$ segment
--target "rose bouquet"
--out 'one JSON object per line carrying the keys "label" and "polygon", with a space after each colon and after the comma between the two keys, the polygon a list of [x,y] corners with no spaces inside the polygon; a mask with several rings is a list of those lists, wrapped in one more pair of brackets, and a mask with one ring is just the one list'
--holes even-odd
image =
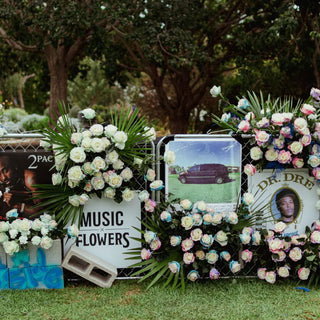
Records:
{"label": "rose bouquet", "polygon": [[146,181],[151,183],[151,189],[162,189],[162,181],[156,180],[155,171],[151,168],[153,156],[147,153],[151,150],[150,141],[155,139],[155,130],[147,126],[146,120],[138,115],[138,109],[131,113],[122,111],[113,117],[112,124],[91,123],[95,117],[95,111],[89,108],[82,111],[83,116],[89,123],[88,129],[76,130],[72,124],[65,109],[61,111],[62,115],[54,125],[53,129],[48,128],[44,133],[45,137],[42,142],[42,146],[53,151],[55,163],[52,178],[52,185],[38,185],[39,190],[36,197],[42,200],[41,205],[48,211],[56,216],[58,223],[65,225],[70,221],[80,223],[85,203],[93,196],[108,198],[120,203],[122,201],[131,201],[138,191],[140,200],[145,202],[147,206],[152,207],[152,203],[149,192],[142,188]]}
{"label": "rose bouquet", "polygon": [[254,174],[255,169],[272,168],[270,169],[299,168],[307,167],[312,170],[312,174],[319,180],[320,176],[320,124],[319,113],[320,89],[311,88],[310,97],[304,102],[298,101],[295,105],[292,99],[279,99],[272,100],[269,95],[265,101],[261,93],[260,98],[255,94],[248,93],[248,98],[239,99],[238,105],[228,104],[221,94],[221,91],[211,91],[214,97],[220,96],[226,104],[223,115],[219,118],[213,114],[213,121],[221,127],[230,131],[235,134],[248,134],[252,136],[252,147],[250,151],[250,156],[252,160],[250,167],[245,168],[246,173],[250,175]]}
{"label": "rose bouquet", "polygon": [[166,202],[162,197],[151,214],[147,214],[145,220],[141,221],[145,229],[140,231],[143,239],[135,239],[142,243],[142,249],[134,249],[127,254],[133,255],[132,259],[141,259],[142,261],[132,266],[142,268],[132,275],[144,274],[140,281],[153,276],[149,288],[161,279],[165,278],[165,286],[170,285],[174,288],[180,286],[184,288],[186,279],[194,281],[200,278],[208,277],[212,279],[218,279],[220,275],[230,275],[237,274],[241,271],[246,272],[248,264],[253,263],[252,254],[249,250],[242,250],[241,237],[244,242],[250,232],[250,241],[257,242],[259,238],[254,238],[252,226],[260,219],[260,210],[252,210],[254,201],[252,194],[246,193],[243,197],[241,203],[235,212],[216,212],[203,201],[193,203],[187,199],[180,201],[179,205]]}
{"label": "rose bouquet", "polygon": [[78,229],[76,225],[73,225],[66,229],[59,228],[57,222],[48,214],[44,214],[34,220],[30,220],[26,218],[21,219],[18,217],[18,213],[16,209],[12,209],[6,213],[7,221],[0,221],[0,243],[3,247],[6,254],[12,255],[25,248],[28,243],[31,243],[36,246],[39,246],[44,249],[49,249],[53,244],[53,240],[63,238],[66,234],[72,238],[76,238],[78,235]]}

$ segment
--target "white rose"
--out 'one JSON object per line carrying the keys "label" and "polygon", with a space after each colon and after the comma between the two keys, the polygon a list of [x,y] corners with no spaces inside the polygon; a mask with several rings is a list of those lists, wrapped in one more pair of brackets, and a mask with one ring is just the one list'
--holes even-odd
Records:
{"label": "white rose", "polygon": [[112,165],[115,170],[119,170],[123,169],[124,165],[124,162],[119,159],[112,164]]}
{"label": "white rose", "polygon": [[98,175],[94,176],[91,180],[91,183],[94,190],[101,190],[105,187],[105,183],[104,179],[102,175]]}
{"label": "white rose", "polygon": [[96,114],[94,110],[91,108],[88,108],[84,109],[80,112],[82,113],[84,118],[88,120],[93,120],[91,119],[95,118]]}
{"label": "white rose", "polygon": [[91,141],[91,150],[96,153],[99,153],[105,150],[105,145],[102,139],[98,138],[93,138]]}
{"label": "white rose", "polygon": [[32,223],[30,220],[26,219],[22,219],[20,224],[19,225],[19,231],[22,233],[27,232],[31,229]]}
{"label": "white rose", "polygon": [[106,137],[102,137],[101,140],[103,144],[104,148],[104,150],[109,147],[111,143],[109,139]]}
{"label": "white rose", "polygon": [[4,243],[4,242],[8,241],[9,238],[8,237],[6,233],[2,232],[0,232],[0,243]]}
{"label": "white rose", "polygon": [[156,174],[154,170],[149,168],[147,171],[146,178],[147,180],[152,182],[153,181],[155,180]]}
{"label": "white rose", "polygon": [[202,237],[202,233],[203,234],[201,229],[199,228],[195,228],[197,229],[192,230],[191,235],[191,239],[194,241],[200,241]]}
{"label": "white rose", "polygon": [[70,204],[76,207],[78,207],[80,204],[79,197],[76,195],[72,195],[74,196],[69,196],[68,201]]}
{"label": "white rose", "polygon": [[91,138],[92,134],[89,130],[85,130],[81,132],[83,133],[82,134],[83,138]]}
{"label": "white rose", "polygon": [[104,170],[106,167],[106,163],[104,159],[99,156],[98,156],[94,158],[92,162],[92,165],[96,172],[98,172],[100,170]]}
{"label": "white rose", "polygon": [[95,173],[95,169],[92,164],[91,162],[86,162],[82,165],[82,169],[85,174],[93,175]]}
{"label": "white rose", "polygon": [[141,167],[141,166],[143,162],[143,160],[139,158],[136,158],[135,156],[133,163],[133,164],[139,166],[137,167]]}
{"label": "white rose", "polygon": [[221,230],[217,232],[215,236],[215,240],[222,246],[223,246],[227,245],[228,239],[227,234],[223,231]]}
{"label": "white rose", "polygon": [[0,232],[4,232],[8,231],[10,226],[8,221],[1,221],[0,224]]}
{"label": "white rose", "polygon": [[246,192],[248,193],[244,193],[243,197],[243,201],[245,205],[252,205],[254,202],[254,195],[252,193]]}
{"label": "white rose", "polygon": [[17,242],[13,241],[7,241],[3,243],[3,247],[5,252],[9,255],[13,255],[15,253],[19,251],[19,246]]}
{"label": "white rose", "polygon": [[121,176],[116,174],[111,174],[113,175],[110,175],[109,185],[114,188],[117,188],[121,186],[123,180]]}
{"label": "white rose", "polygon": [[173,151],[167,150],[166,150],[164,154],[164,161],[169,165],[173,165],[175,163],[176,157],[175,153]]}
{"label": "white rose", "polygon": [[262,150],[257,146],[256,146],[252,148],[251,147],[250,153],[251,159],[256,160],[260,160],[262,158],[263,154]]}
{"label": "white rose", "polygon": [[65,164],[67,160],[67,157],[62,153],[58,153],[60,154],[56,154],[54,158],[55,166],[58,171],[59,171],[63,169]]}
{"label": "white rose", "polygon": [[83,137],[81,133],[79,132],[75,132],[77,133],[72,133],[71,138],[71,143],[74,144],[79,145],[81,142]]}
{"label": "white rose", "polygon": [[214,98],[219,96],[221,93],[221,86],[215,86],[215,85],[210,89],[210,93]]}
{"label": "white rose", "polygon": [[19,237],[19,243],[22,244],[27,244],[28,241],[28,237],[23,235]]}
{"label": "white rose", "polygon": [[80,205],[84,205],[89,199],[89,196],[86,194],[84,193],[80,195],[78,199],[79,199],[79,203]]}
{"label": "white rose", "polygon": [[127,167],[124,169],[123,169],[121,173],[120,174],[120,175],[123,179],[124,181],[128,181],[133,177],[133,173],[131,169]]}
{"label": "white rose", "polygon": [[76,183],[83,179],[85,176],[82,171],[80,166],[72,166],[68,171],[68,179],[73,182],[77,182]]}
{"label": "white rose", "polygon": [[145,136],[147,141],[154,141],[156,138],[156,133],[154,128],[145,127],[144,129],[145,131],[144,136]]}
{"label": "white rose", "polygon": [[104,130],[103,126],[100,124],[95,124],[91,126],[90,129],[89,129],[93,136],[99,136],[103,134]]}
{"label": "white rose", "polygon": [[43,149],[48,150],[49,149],[51,145],[48,141],[42,140],[40,140],[40,147],[45,148]]}
{"label": "white rose", "polygon": [[273,148],[268,149],[265,153],[265,157],[268,161],[273,162],[271,161],[275,161],[279,158],[278,157],[279,152]]}
{"label": "white rose", "polygon": [[32,244],[36,246],[40,245],[41,239],[39,236],[33,236],[31,240]]}
{"label": "white rose", "polygon": [[180,202],[180,206],[185,210],[191,210],[193,205],[191,201],[189,199],[185,199],[181,201]]}
{"label": "white rose", "polygon": [[151,190],[161,190],[163,187],[163,181],[161,180],[154,180],[151,184],[150,182],[150,186]]}
{"label": "white rose", "polygon": [[46,249],[46,250],[52,247],[53,243],[53,240],[50,238],[46,236],[42,238],[40,244],[41,248]]}
{"label": "white rose", "polygon": [[186,216],[181,218],[181,226],[185,228],[185,230],[188,230],[192,228],[193,224],[194,224],[193,219],[191,216]]}
{"label": "white rose", "polygon": [[106,136],[110,138],[114,136],[118,129],[116,126],[110,124],[108,125],[104,128],[104,132]]}
{"label": "white rose", "polygon": [[46,236],[49,232],[49,230],[47,226],[43,226],[41,229],[41,231],[40,231],[43,236]]}
{"label": "white rose", "polygon": [[119,157],[118,153],[114,150],[114,151],[108,153],[106,157],[106,162],[109,163],[113,163],[117,161]]}
{"label": "white rose", "polygon": [[69,226],[67,231],[69,236],[73,238],[74,238],[78,237],[79,233],[79,231],[78,227],[74,224],[70,226]]}
{"label": "white rose", "polygon": [[74,147],[70,152],[70,159],[76,163],[81,163],[85,161],[86,157],[86,155],[84,149],[81,147]]}
{"label": "white rose", "polygon": [[123,131],[118,131],[114,134],[113,139],[113,141],[116,143],[121,144],[125,144],[125,142],[126,142],[128,138],[127,134]]}
{"label": "white rose", "polygon": [[289,148],[289,151],[290,149],[292,153],[296,155],[297,154],[302,152],[303,148],[303,147],[302,143],[298,141],[295,141],[291,143],[288,148]]}
{"label": "white rose", "polygon": [[52,184],[55,185],[60,185],[62,182],[62,175],[59,173],[56,173],[52,174]]}
{"label": "white rose", "polygon": [[144,202],[148,200],[150,196],[149,192],[145,190],[141,191],[138,195],[139,200],[142,202]]}
{"label": "white rose", "polygon": [[207,204],[203,201],[198,201],[197,203],[196,201],[195,208],[201,212],[206,211],[207,207]]}
{"label": "white rose", "polygon": [[127,202],[131,201],[134,197],[135,193],[134,191],[129,189],[130,188],[126,188],[122,193],[122,196],[123,200],[127,201]]}
{"label": "white rose", "polygon": [[90,137],[84,137],[81,143],[81,147],[86,151],[90,151],[91,150],[91,146],[92,140]]}
{"label": "white rose", "polygon": [[110,187],[109,187],[105,189],[103,193],[104,197],[106,198],[113,199],[115,196],[115,189],[114,189]]}
{"label": "white rose", "polygon": [[52,216],[48,214],[42,214],[40,217],[40,219],[43,223],[48,224],[49,224],[50,220],[51,222]]}
{"label": "white rose", "polygon": [[9,229],[9,234],[11,239],[15,239],[18,234],[18,230],[16,229],[11,229],[10,231]]}

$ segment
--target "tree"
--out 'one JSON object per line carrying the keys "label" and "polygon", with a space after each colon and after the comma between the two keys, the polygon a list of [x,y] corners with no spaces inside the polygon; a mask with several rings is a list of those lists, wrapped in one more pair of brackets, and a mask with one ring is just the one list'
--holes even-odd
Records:
{"label": "tree", "polygon": [[85,47],[91,41],[97,42],[108,30],[108,17],[106,13],[111,8],[105,6],[105,1],[91,0],[78,1],[62,0],[45,1],[35,0],[22,1],[14,0],[0,0],[0,37],[8,43],[13,48],[21,51],[43,56],[47,63],[50,76],[50,99],[49,114],[53,119],[58,112],[57,103],[59,101],[67,103],[67,86],[68,74],[70,67],[77,59]]}
{"label": "tree", "polygon": [[259,55],[259,59],[269,59],[274,56],[275,41],[276,36],[269,32],[275,20],[283,11],[287,9],[288,1],[272,0],[265,1],[247,0],[242,1],[236,0],[221,1],[199,0],[177,0],[173,1],[165,0],[160,1],[150,0],[146,1],[122,1],[114,12],[114,21],[121,21],[118,25],[113,26],[115,40],[123,45],[131,59],[119,61],[122,66],[132,70],[142,71],[150,77],[157,94],[162,112],[168,115],[171,133],[183,133],[187,130],[190,112],[201,103],[202,98],[211,85],[221,83],[222,76],[236,68],[235,60],[239,55],[238,49],[242,47],[242,56],[252,48],[243,47],[242,43],[248,37],[256,39],[254,45]]}

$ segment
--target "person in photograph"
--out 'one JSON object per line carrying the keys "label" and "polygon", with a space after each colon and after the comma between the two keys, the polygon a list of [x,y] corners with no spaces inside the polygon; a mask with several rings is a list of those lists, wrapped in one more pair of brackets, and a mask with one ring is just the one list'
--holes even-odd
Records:
{"label": "person in photograph", "polygon": [[289,189],[284,189],[277,193],[276,198],[276,204],[279,211],[281,215],[279,221],[282,221],[286,223],[290,223],[294,221],[296,218],[299,212],[299,201],[296,194],[291,190]]}
{"label": "person in photograph", "polygon": [[18,165],[18,163],[9,157],[1,154],[0,159],[0,217],[6,217],[6,212],[12,209],[17,209],[20,217],[29,217],[40,209],[32,207],[39,202],[35,199],[30,199],[36,190],[33,186],[36,182],[36,177],[34,172]]}

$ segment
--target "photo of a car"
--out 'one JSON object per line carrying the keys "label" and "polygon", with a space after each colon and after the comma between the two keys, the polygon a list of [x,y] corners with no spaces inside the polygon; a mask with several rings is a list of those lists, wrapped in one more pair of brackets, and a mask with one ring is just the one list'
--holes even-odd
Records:
{"label": "photo of a car", "polygon": [[203,164],[195,165],[191,167],[186,171],[181,172],[178,177],[178,179],[181,183],[185,184],[189,183],[190,184],[209,184],[213,183],[220,184],[235,181],[229,177],[230,170],[228,170],[228,167],[222,164],[214,163],[209,164]]}

